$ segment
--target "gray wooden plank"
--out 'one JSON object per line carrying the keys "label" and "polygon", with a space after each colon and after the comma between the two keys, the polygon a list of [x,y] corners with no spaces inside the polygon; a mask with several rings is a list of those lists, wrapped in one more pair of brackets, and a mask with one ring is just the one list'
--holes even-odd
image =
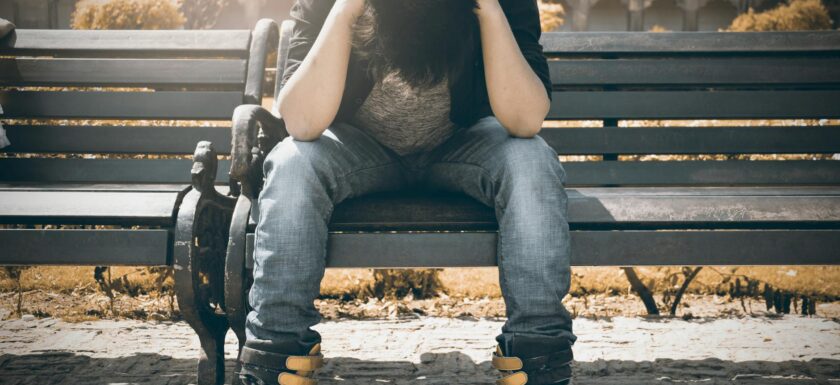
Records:
{"label": "gray wooden plank", "polygon": [[[639,162],[606,161],[602,162],[565,162],[564,167],[568,176],[567,186],[573,187],[590,186],[666,186],[693,185],[702,186],[761,185],[837,185],[840,180],[840,161],[687,161],[667,162],[661,161]],[[46,158],[0,158],[0,183],[48,182],[55,183],[189,183],[192,161],[184,159],[68,159]],[[216,180],[220,185],[228,182],[229,160],[220,160]]]}
{"label": "gray wooden plank", "polygon": [[11,144],[2,151],[13,153],[111,153],[138,154],[193,154],[198,141],[211,141],[218,154],[229,154],[231,143],[231,127],[190,127],[168,126],[104,126],[6,125],[5,128]]}
{"label": "gray wooden plank", "polygon": [[141,87],[210,85],[229,88],[244,88],[246,60],[238,59],[219,60],[215,59],[69,59],[27,58],[0,58],[0,86],[137,86]]}
{"label": "gray wooden plank", "polygon": [[[723,231],[572,231],[572,266],[689,265],[840,265],[840,230],[728,230]],[[401,268],[424,267],[475,267],[496,265],[497,234],[493,232],[392,233],[330,233],[327,266],[333,268]],[[248,234],[246,250],[253,252],[254,234]]]}
{"label": "gray wooden plank", "polygon": [[588,154],[769,154],[792,153],[833,153],[840,152],[840,126],[774,126],[770,127],[603,127],[545,128],[538,134],[560,154],[565,155]]}
{"label": "gray wooden plank", "polygon": [[143,119],[173,119],[224,120],[231,119],[234,108],[242,103],[242,93],[233,91],[219,92],[198,91],[178,92],[86,92],[78,91],[56,92],[22,91],[0,91],[0,103],[3,107],[6,118],[55,118]]}
{"label": "gray wooden plank", "polygon": [[648,53],[657,54],[680,53],[757,53],[761,52],[798,53],[816,52],[827,53],[840,52],[840,34],[836,31],[761,32],[744,32],[736,33],[704,32],[668,32],[662,33],[640,32],[555,32],[543,33],[540,41],[545,52],[551,54],[593,54]]}
{"label": "gray wooden plank", "polygon": [[79,224],[161,226],[171,226],[174,222],[174,213],[181,192],[124,192],[102,191],[42,191],[0,190],[0,223],[27,224]]}
{"label": "gray wooden plank", "polygon": [[0,265],[114,265],[159,266],[171,264],[169,247],[170,237],[168,230],[162,229],[130,230],[46,230],[24,229],[0,229]]}
{"label": "gray wooden plank", "polygon": [[4,183],[0,182],[0,193],[7,191],[55,191],[88,192],[102,192],[106,191],[115,192],[182,192],[190,186],[186,183],[176,184],[112,184],[90,183],[85,184],[65,183]]}
{"label": "gray wooden plank", "polygon": [[743,186],[756,185],[837,185],[840,180],[840,162],[836,161],[787,161],[650,161],[634,162],[609,161],[601,162],[565,162],[564,166],[567,172],[569,186],[646,186],[707,185],[730,186],[739,185]]}
{"label": "gray wooden plank", "polygon": [[[7,183],[11,182],[24,183],[38,182],[57,183],[102,183],[121,184],[125,183],[134,184],[138,183],[167,184],[190,183],[191,178],[190,173],[193,161],[186,159],[68,159],[46,158],[0,158],[0,182]],[[219,161],[217,176],[217,183],[227,183],[228,177],[229,161]]]}
{"label": "gray wooden plank", "polygon": [[548,119],[736,119],[759,118],[773,119],[794,118],[833,118],[840,117],[840,91],[828,90],[786,90],[730,91],[717,90],[711,91],[554,91]]}
{"label": "gray wooden plank", "polygon": [[[707,228],[840,227],[840,187],[824,187],[815,191],[801,188],[775,189],[746,187],[737,189],[729,188],[729,195],[723,192],[689,194],[684,190],[680,193],[669,193],[670,188],[657,188],[658,193],[640,192],[638,188],[568,189],[568,220],[573,228]],[[334,231],[375,231],[492,230],[497,228],[494,210],[460,194],[399,192],[371,195],[349,200],[336,206],[331,219],[330,228]]]}
{"label": "gray wooden plank", "polygon": [[[840,152],[840,126],[775,126],[771,127],[608,127],[544,128],[539,134],[561,155],[589,154],[698,154],[831,153]],[[191,154],[197,142],[203,140],[211,141],[219,154],[228,154],[230,150],[230,127],[114,126],[88,126],[6,125],[7,134],[12,145],[3,149],[7,152],[42,153],[94,153]]]}
{"label": "gray wooden plank", "polygon": [[552,83],[557,86],[618,85],[698,85],[702,86],[725,85],[753,85],[764,88],[781,85],[823,85],[833,83],[840,83],[840,59],[832,57],[825,58],[819,57],[786,58],[764,57],[684,57],[680,58],[585,60],[577,59],[561,59],[549,61]]}
{"label": "gray wooden plank", "polygon": [[96,56],[105,57],[128,56],[155,57],[207,57],[232,56],[245,58],[249,49],[250,31],[246,30],[53,30],[19,29],[0,41],[0,54],[5,55],[60,56]]}

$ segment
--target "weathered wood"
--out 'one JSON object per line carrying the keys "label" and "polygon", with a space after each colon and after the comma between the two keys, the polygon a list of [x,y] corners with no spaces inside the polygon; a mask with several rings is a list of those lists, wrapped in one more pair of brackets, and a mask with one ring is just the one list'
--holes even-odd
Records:
{"label": "weathered wood", "polygon": [[151,57],[218,57],[229,56],[246,58],[248,53],[250,37],[250,31],[246,30],[51,30],[19,29],[0,41],[0,55],[61,56],[116,57],[120,56]]}
{"label": "weathered wood", "polygon": [[840,152],[840,126],[770,126],[766,127],[602,127],[545,128],[538,134],[561,155],[594,154],[732,154],[829,153]]}
{"label": "weathered wood", "polygon": [[543,33],[540,41],[544,52],[550,55],[563,54],[596,54],[641,53],[661,54],[672,53],[683,54],[687,53],[738,54],[751,53],[840,53],[840,34],[830,31],[776,32],[753,32],[733,33],[705,32],[638,33],[610,32],[559,32]]}
{"label": "weathered wood", "polygon": [[[125,183],[129,184],[144,183],[168,184],[191,183],[190,171],[192,166],[192,161],[188,159],[68,159],[46,158],[31,159],[11,158],[0,158],[0,182],[12,182],[25,183],[30,182],[65,183]],[[227,169],[228,161],[221,161],[217,176],[219,183],[227,183]]]}
{"label": "weathered wood", "polygon": [[0,58],[0,86],[95,86],[112,87],[116,86],[137,87],[213,85],[217,87],[242,88],[245,83],[246,61],[241,59],[220,60],[216,59],[67,59],[33,58]]}
{"label": "weathered wood", "polygon": [[223,120],[230,119],[235,108],[243,102],[242,93],[237,91],[217,92],[198,91],[180,92],[169,91],[165,92],[82,92],[78,91],[56,92],[26,91],[0,91],[0,103],[3,107],[6,118],[66,118],[131,119],[184,119]]}
{"label": "weathered wood", "polygon": [[[594,154],[731,154],[796,153],[831,153],[840,152],[840,126],[792,126],[774,127],[610,127],[545,128],[539,133],[560,155]],[[7,152],[41,153],[89,153],[188,154],[192,152],[195,143],[204,140],[212,141],[220,154],[230,153],[231,131],[230,127],[113,126],[98,126],[6,125],[7,134],[12,144],[3,150]]]}
{"label": "weathered wood", "polygon": [[[719,231],[643,231],[572,231],[572,264],[576,266],[689,265],[840,265],[840,230],[741,230]],[[386,233],[331,233],[328,244],[328,268],[363,268],[466,267],[496,265],[497,234],[493,232]],[[254,235],[249,233],[247,240],[250,245],[246,250],[253,250]]]}
{"label": "weathered wood", "polygon": [[793,58],[758,57],[687,57],[681,58],[588,60],[572,59],[549,60],[552,83],[560,87],[598,85],[688,85],[708,87],[716,85],[752,85],[763,88],[787,84],[806,85],[823,85],[840,83],[840,59],[832,57],[826,58],[813,57]]}
{"label": "weathered wood", "polygon": [[189,127],[167,126],[99,126],[37,125],[6,125],[7,136],[12,144],[2,150],[8,152],[35,153],[113,153],[136,154],[191,154],[199,141],[205,140],[213,142],[219,153],[226,154],[230,153],[231,131],[230,127]]}
{"label": "weathered wood", "polygon": [[174,211],[181,192],[116,192],[94,191],[44,191],[0,190],[0,223],[17,224],[82,224],[113,225],[170,226],[174,224]]}
{"label": "weathered wood", "polygon": [[[593,186],[667,186],[694,185],[698,186],[761,185],[836,185],[840,177],[840,162],[834,161],[718,161],[640,162],[609,161],[605,162],[565,162],[564,167],[568,175],[568,187]],[[0,182],[103,183],[186,183],[190,181],[189,173],[191,162],[185,159],[110,159],[0,158]],[[228,179],[229,160],[219,161],[217,183],[226,184]]]}
{"label": "weathered wood", "polygon": [[0,265],[100,265],[161,266],[170,264],[170,234],[166,229],[96,230],[54,229],[50,230],[23,229],[0,229]]}
{"label": "weathered wood", "polygon": [[[705,228],[709,229],[828,226],[840,228],[840,188],[833,187],[807,188],[781,188],[748,187],[744,188],[589,188],[569,189],[569,222],[572,228],[600,228],[609,229],[632,228]],[[495,214],[492,209],[476,201],[459,194],[446,193],[424,194],[399,192],[371,195],[346,201],[335,208],[330,225],[332,231],[372,231],[493,230],[497,228]]]}
{"label": "weathered wood", "polygon": [[557,91],[553,93],[549,119],[735,119],[761,118],[772,119],[795,118],[808,118],[815,119],[840,117],[840,105],[835,101],[840,99],[840,91],[828,90],[793,90],[729,91],[718,90],[710,91]]}

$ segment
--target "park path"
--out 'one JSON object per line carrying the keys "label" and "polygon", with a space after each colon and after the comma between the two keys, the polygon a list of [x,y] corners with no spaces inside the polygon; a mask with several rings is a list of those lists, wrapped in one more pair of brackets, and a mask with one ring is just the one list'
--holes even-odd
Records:
{"label": "park path", "polygon": [[[840,384],[840,324],[830,319],[786,316],[778,319],[758,318],[695,320],[646,320],[638,318],[615,318],[611,320],[576,319],[575,331],[579,338],[575,348],[578,385],[685,383],[714,384]],[[94,384],[135,383],[161,385],[192,383],[196,366],[197,340],[184,322],[101,321],[78,323],[68,323],[51,319],[27,319],[0,321],[0,384]],[[318,374],[321,384],[349,385],[390,384],[491,384],[496,376],[488,361],[500,321],[441,318],[415,318],[396,320],[345,320],[318,325],[317,329],[322,333],[327,364]],[[234,359],[235,338],[229,333],[227,347],[229,367]]]}

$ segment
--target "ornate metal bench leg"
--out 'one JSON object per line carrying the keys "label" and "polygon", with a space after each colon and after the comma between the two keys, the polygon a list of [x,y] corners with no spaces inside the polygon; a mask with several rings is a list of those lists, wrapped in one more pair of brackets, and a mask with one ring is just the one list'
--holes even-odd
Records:
{"label": "ornate metal bench leg", "polygon": [[192,170],[192,189],[186,194],[179,208],[176,230],[174,251],[175,281],[179,306],[182,315],[199,336],[202,351],[199,358],[198,384],[204,385],[224,383],[224,339],[229,325],[224,310],[224,268],[229,226],[235,200],[217,193],[214,186],[217,163],[216,154],[210,142],[200,142],[197,147]]}
{"label": "ornate metal bench leg", "polygon": [[[235,332],[238,339],[240,354],[245,342],[245,321],[248,311],[247,295],[249,286],[248,276],[245,265],[246,251],[246,235],[248,222],[251,209],[251,199],[243,194],[238,199],[234,211],[230,229],[225,270],[225,307],[231,329]],[[239,364],[237,360],[235,372],[239,372]],[[230,382],[235,383],[236,377]]]}

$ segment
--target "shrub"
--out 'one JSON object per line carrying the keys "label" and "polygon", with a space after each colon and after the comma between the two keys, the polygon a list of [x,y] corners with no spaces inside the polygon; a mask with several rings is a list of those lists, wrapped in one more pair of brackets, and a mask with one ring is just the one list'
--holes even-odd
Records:
{"label": "shrub", "polygon": [[538,3],[540,11],[540,16],[541,26],[543,31],[553,31],[563,25],[564,21],[563,17],[565,13],[563,6],[558,0],[540,0]]}
{"label": "shrub", "polygon": [[108,0],[104,1],[84,0],[77,4],[72,17],[72,28],[77,29],[179,29],[185,24],[185,18],[176,5],[170,0]]}
{"label": "shrub", "polygon": [[819,0],[792,0],[787,4],[782,4],[772,9],[757,13],[750,9],[747,13],[740,15],[734,19],[727,31],[738,32],[781,31],[820,30],[831,29],[832,23],[826,8]]}

